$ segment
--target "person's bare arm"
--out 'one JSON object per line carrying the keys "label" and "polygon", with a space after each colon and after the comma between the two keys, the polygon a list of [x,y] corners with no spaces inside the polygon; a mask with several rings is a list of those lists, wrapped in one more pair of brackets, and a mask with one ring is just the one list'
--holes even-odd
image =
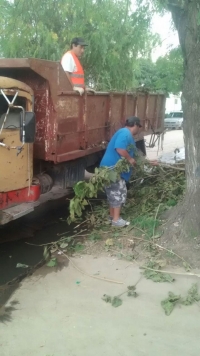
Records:
{"label": "person's bare arm", "polygon": [[126,158],[130,164],[135,165],[136,163],[135,159],[130,156],[127,150],[123,149],[121,149],[117,148],[116,150],[119,154],[120,156]]}

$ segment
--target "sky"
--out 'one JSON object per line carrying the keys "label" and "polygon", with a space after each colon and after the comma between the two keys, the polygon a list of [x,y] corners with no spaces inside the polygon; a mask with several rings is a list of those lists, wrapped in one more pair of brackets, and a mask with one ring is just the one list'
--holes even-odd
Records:
{"label": "sky", "polygon": [[152,57],[153,61],[157,61],[155,60],[160,56],[164,56],[169,50],[178,46],[179,44],[178,34],[176,30],[174,29],[173,28],[171,15],[170,13],[166,13],[165,15],[161,17],[160,15],[154,15],[154,17],[152,23],[152,29],[154,33],[158,33],[160,36],[162,43],[162,45],[155,48],[152,53]]}

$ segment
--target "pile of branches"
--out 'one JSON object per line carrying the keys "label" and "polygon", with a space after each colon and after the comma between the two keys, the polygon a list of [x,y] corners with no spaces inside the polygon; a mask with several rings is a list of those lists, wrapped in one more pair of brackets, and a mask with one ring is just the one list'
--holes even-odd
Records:
{"label": "pile of branches", "polygon": [[[185,189],[185,185],[186,181],[185,176],[185,171],[182,167],[172,166],[160,164],[158,166],[151,168],[147,165],[142,168],[140,164],[135,170],[129,186],[129,203],[136,206],[136,215],[146,214],[151,215],[155,215],[156,210],[160,204],[159,212],[161,212],[171,207],[176,205],[183,196]],[[126,209],[128,209],[130,205],[126,205]]]}
{"label": "pile of branches", "polygon": [[[183,165],[171,166],[163,164],[153,167],[150,164],[144,157],[137,156],[137,163],[133,170],[133,172],[130,183],[128,185],[128,199],[124,211],[126,218],[133,216],[135,218],[146,215],[149,217],[154,216],[159,205],[159,213],[176,205],[183,195],[185,188],[185,170]],[[90,178],[89,182],[82,181],[77,183],[74,187],[75,196],[70,202],[70,215],[67,222],[70,223],[81,217],[86,206],[91,204],[92,198],[97,198],[100,191],[104,193],[104,187],[120,178],[120,172],[129,172],[130,166],[126,159],[121,159],[112,169],[104,167],[98,168],[95,169],[95,174]],[[91,213],[93,225],[98,219],[103,220],[108,213],[104,206],[106,202],[101,205],[94,205],[92,215]]]}

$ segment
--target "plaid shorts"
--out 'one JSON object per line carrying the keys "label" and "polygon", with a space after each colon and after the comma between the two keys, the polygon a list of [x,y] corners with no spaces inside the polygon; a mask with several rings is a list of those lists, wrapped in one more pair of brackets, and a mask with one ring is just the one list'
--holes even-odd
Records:
{"label": "plaid shorts", "polygon": [[115,208],[116,207],[120,207],[125,204],[127,196],[127,190],[126,183],[124,179],[120,179],[120,180],[114,183],[113,183],[109,186],[105,187],[105,190],[107,197],[108,202],[110,206],[111,207]]}

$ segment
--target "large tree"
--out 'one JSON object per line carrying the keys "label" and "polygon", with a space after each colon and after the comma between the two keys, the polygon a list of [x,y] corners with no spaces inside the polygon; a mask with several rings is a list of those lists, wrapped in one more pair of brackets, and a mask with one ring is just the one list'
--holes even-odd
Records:
{"label": "large tree", "polygon": [[182,101],[184,116],[184,123],[183,127],[184,131],[184,136],[186,155],[186,172],[187,184],[186,195],[183,203],[179,208],[174,218],[179,222],[179,233],[189,237],[200,236],[200,0],[168,0],[164,1],[160,0],[161,3],[171,12],[174,23],[179,35],[180,44],[182,51],[184,62],[184,73],[182,97]]}

